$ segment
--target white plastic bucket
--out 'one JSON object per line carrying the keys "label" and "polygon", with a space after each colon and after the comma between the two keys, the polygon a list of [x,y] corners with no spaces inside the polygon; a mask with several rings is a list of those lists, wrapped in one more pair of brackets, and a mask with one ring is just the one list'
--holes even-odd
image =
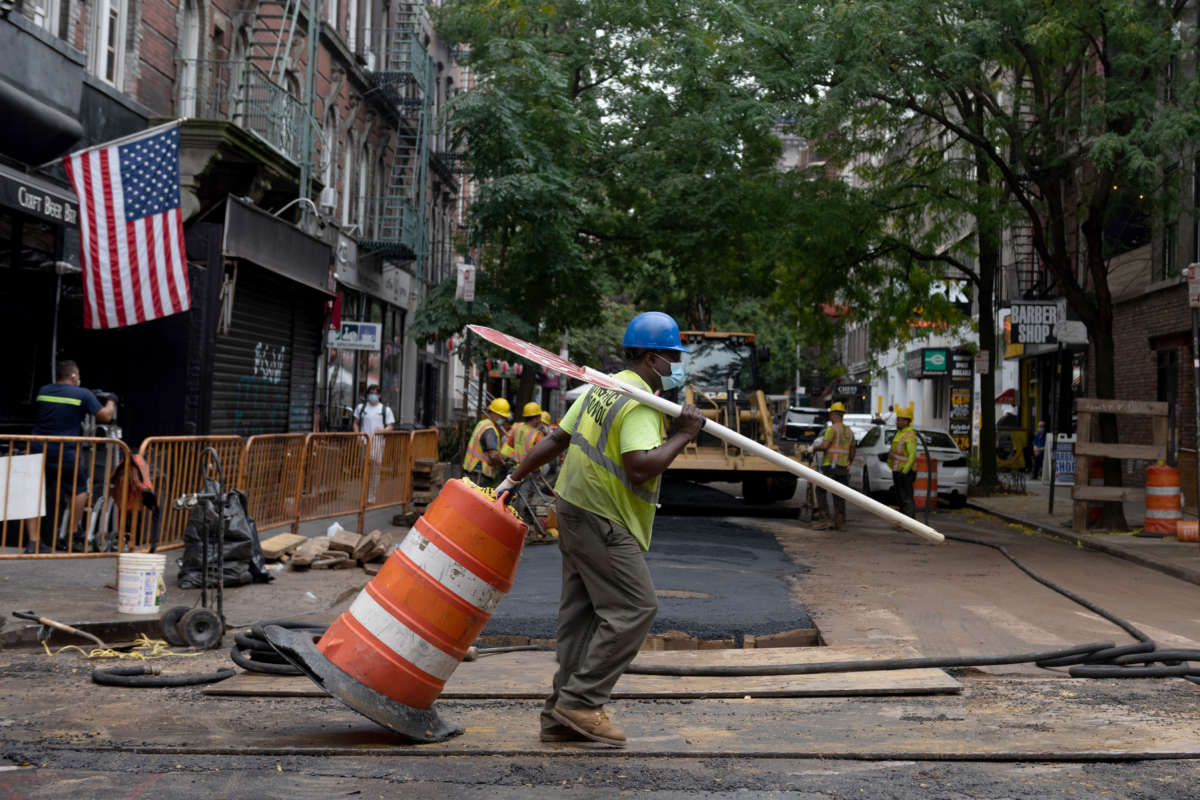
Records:
{"label": "white plastic bucket", "polygon": [[119,557],[118,570],[118,612],[128,614],[155,614],[159,612],[165,589],[163,577],[166,559],[165,554],[121,553]]}

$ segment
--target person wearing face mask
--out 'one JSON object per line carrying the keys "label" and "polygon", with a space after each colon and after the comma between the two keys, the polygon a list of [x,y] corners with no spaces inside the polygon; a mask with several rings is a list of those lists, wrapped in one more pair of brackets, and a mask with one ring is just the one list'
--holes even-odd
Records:
{"label": "person wearing face mask", "polygon": [[[657,613],[657,600],[643,553],[649,549],[661,474],[702,428],[704,417],[694,405],[685,406],[673,433],[663,440],[664,418],[659,411],[612,391],[593,386],[573,404],[559,425],[531,449],[516,470],[497,487],[498,492],[512,489],[532,472],[565,452],[566,458],[555,486],[563,579],[557,629],[557,674],[541,715],[541,740],[551,742],[593,741],[619,747],[625,745],[626,734],[608,718],[604,708],[620,675],[636,655]],[[614,377],[648,391],[676,388],[686,382],[681,356],[688,351],[681,343],[677,322],[664,312],[646,312],[635,317],[628,326],[623,341],[626,369]]]}
{"label": "person wearing face mask", "polygon": [[390,408],[381,403],[380,386],[373,384],[367,387],[366,402],[358,405],[353,412],[354,418],[353,431],[365,433],[368,437],[378,430],[390,431],[394,429],[395,419],[393,412]]}
{"label": "person wearing face mask", "polygon": [[[78,365],[69,359],[56,363],[56,382],[41,386],[36,397],[37,420],[31,434],[46,436],[81,436],[83,419],[90,413],[101,423],[109,422],[116,416],[116,402],[110,398],[103,405],[92,391],[82,387]],[[83,509],[86,504],[89,475],[86,459],[76,458],[76,446],[61,445],[51,442],[46,447],[45,468],[46,472],[47,514],[41,529],[41,546],[48,549],[53,539],[55,509],[62,510],[68,496],[72,496],[72,518],[79,527],[83,524]],[[26,540],[25,548],[29,553],[37,549],[37,543],[30,538]],[[41,452],[40,445],[35,445],[30,452]]]}

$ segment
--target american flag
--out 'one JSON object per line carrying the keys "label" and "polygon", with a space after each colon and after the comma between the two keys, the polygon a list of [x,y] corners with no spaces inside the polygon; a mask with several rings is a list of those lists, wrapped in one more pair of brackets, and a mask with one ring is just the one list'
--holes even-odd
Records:
{"label": "american flag", "polygon": [[65,156],[65,169],[79,199],[84,298],[84,328],[103,329],[136,324],[188,310],[190,299],[180,201],[179,170],[180,123],[175,122],[117,142]]}

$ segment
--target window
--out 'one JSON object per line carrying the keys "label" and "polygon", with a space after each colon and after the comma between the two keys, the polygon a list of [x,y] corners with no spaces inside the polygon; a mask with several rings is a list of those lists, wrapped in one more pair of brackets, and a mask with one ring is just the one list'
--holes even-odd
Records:
{"label": "window", "polygon": [[179,35],[179,44],[181,59],[178,78],[179,91],[178,114],[182,117],[196,117],[198,109],[200,40],[200,16],[196,0],[184,0],[182,25]]}
{"label": "window", "polygon": [[326,0],[326,19],[329,25],[336,30],[338,27],[339,7],[338,0]]}
{"label": "window", "polygon": [[1179,349],[1157,350],[1157,401],[1173,404],[1178,400],[1179,373]]}
{"label": "window", "polygon": [[1178,223],[1171,221],[1163,224],[1163,237],[1160,258],[1160,273],[1158,277],[1161,280],[1179,276],[1179,271],[1177,255],[1178,243]]}
{"label": "window", "polygon": [[354,147],[352,134],[348,134],[346,138],[342,170],[342,227],[351,225],[351,216],[354,206],[352,199],[352,190],[354,170],[353,159]]}
{"label": "window", "polygon": [[334,183],[336,154],[335,149],[337,121],[336,109],[331,105],[326,114],[322,131],[321,150],[321,181],[324,187],[333,187]]}
{"label": "window", "polygon": [[368,200],[370,193],[369,173],[370,157],[368,146],[365,142],[362,148],[358,166],[357,208],[354,221],[359,224],[359,232],[360,238],[365,238],[367,231],[367,216]]}
{"label": "window", "polygon": [[947,417],[949,388],[948,380],[944,378],[937,378],[933,380],[932,393],[932,419],[942,419]]}
{"label": "window", "polygon": [[43,28],[55,36],[60,36],[60,16],[62,12],[59,0],[27,0],[24,6],[25,13],[33,23]]}
{"label": "window", "polygon": [[358,0],[348,0],[347,13],[346,40],[348,46],[352,53],[357,51],[356,45],[358,41],[357,35],[358,21],[358,11],[357,6]]}
{"label": "window", "polygon": [[98,0],[93,7],[94,15],[92,22],[92,46],[89,51],[89,66],[92,73],[109,84],[120,87],[123,77],[123,63],[125,51],[125,31],[127,15],[126,0]]}

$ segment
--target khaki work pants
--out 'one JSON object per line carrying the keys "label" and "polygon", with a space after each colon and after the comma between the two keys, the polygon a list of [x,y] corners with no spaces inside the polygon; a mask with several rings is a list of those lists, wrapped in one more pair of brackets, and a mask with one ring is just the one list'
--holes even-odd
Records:
{"label": "khaki work pants", "polygon": [[642,549],[628,529],[560,499],[556,500],[559,523],[559,546],[562,557],[562,585],[556,639],[558,667],[541,719],[543,727],[558,726],[549,713],[556,704],[569,708],[598,708],[609,702],[613,686],[636,655],[657,614],[657,600]]}

